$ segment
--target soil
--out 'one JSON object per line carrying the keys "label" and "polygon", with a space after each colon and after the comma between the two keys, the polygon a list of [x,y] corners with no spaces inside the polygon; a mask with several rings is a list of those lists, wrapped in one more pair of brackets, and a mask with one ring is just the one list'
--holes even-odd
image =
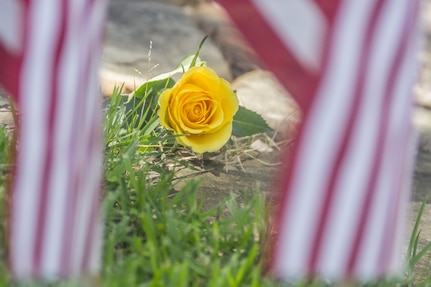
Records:
{"label": "soil", "polygon": [[[192,178],[200,182],[198,193],[204,209],[207,210],[216,206],[221,202],[233,196],[237,198],[239,204],[241,204],[254,193],[259,192],[270,197],[272,188],[272,183],[282,162],[277,162],[277,152],[267,152],[261,153],[250,150],[247,152],[241,152],[238,154],[229,154],[230,152],[226,151],[215,157],[196,161],[193,169],[184,169],[178,172],[178,178]],[[177,188],[182,186],[181,182]]]}

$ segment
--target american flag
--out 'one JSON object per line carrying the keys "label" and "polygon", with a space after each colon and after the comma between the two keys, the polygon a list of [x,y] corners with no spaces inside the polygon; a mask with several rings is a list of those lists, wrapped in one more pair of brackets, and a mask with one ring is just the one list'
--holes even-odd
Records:
{"label": "american flag", "polygon": [[303,113],[303,119],[292,155],[286,155],[286,166],[281,172],[281,207],[276,216],[277,233],[270,249],[270,268],[277,277],[288,280],[317,275],[336,280],[345,278],[372,279],[398,274],[401,267],[404,213],[409,194],[413,150],[411,140],[414,134],[410,121],[412,103],[411,90],[417,67],[416,58],[420,34],[417,29],[419,0],[334,0],[330,1],[318,0],[218,0],[225,7],[236,25],[267,68],[271,70],[298,103]]}
{"label": "american flag", "polygon": [[100,182],[102,170],[101,113],[98,79],[98,69],[105,15],[106,3],[102,0],[0,0],[0,82],[12,96],[19,112],[18,144],[10,197],[8,233],[9,244],[8,249],[10,270],[16,278],[55,278],[83,274],[95,274],[99,271],[101,246],[101,226],[99,216]]}

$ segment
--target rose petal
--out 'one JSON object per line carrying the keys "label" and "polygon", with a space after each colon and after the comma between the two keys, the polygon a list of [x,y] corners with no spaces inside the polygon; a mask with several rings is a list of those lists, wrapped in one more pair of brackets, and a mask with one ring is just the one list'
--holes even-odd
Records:
{"label": "rose petal", "polygon": [[223,99],[222,100],[221,105],[223,105],[224,115],[227,118],[231,118],[235,115],[238,110],[239,106],[239,102],[237,97],[232,88],[229,82],[223,79],[220,79],[220,89],[219,94],[224,95]]}
{"label": "rose petal", "polygon": [[[203,132],[207,132],[219,128],[224,122],[223,110],[218,101],[214,101],[211,96],[205,92],[197,89],[193,90],[190,89],[190,84],[187,89],[183,89],[176,95],[175,100],[170,105],[174,119],[183,132],[190,134],[199,134]],[[193,121],[189,114],[190,109],[195,106],[199,106],[204,109],[202,117],[195,121]]]}
{"label": "rose petal", "polygon": [[176,137],[180,144],[191,147],[193,151],[200,153],[215,151],[221,148],[230,138],[232,131],[232,123],[233,117],[237,111],[239,106],[237,97],[229,83],[225,80],[220,78],[213,70],[207,67],[193,67],[186,72],[173,88],[163,93],[160,97],[159,101],[160,107],[159,113],[161,125],[173,130],[175,135],[188,135]]}
{"label": "rose petal", "polygon": [[228,122],[222,127],[218,130],[212,133],[207,134],[195,135],[181,136],[176,139],[183,145],[190,147],[193,151],[197,153],[212,152],[216,151],[223,147],[226,144],[230,137],[232,132],[232,122]]}
{"label": "rose petal", "polygon": [[197,66],[190,69],[184,74],[180,81],[183,83],[188,83],[193,84],[200,87],[204,90],[212,90],[212,87],[217,86],[217,84],[219,80],[220,79],[215,71],[208,67],[201,66]]}
{"label": "rose petal", "polygon": [[171,89],[167,89],[159,96],[159,100],[158,102],[160,107],[158,111],[158,113],[160,120],[160,124],[166,128],[172,131],[172,127],[169,119],[169,115],[168,111],[169,103],[172,93]]}

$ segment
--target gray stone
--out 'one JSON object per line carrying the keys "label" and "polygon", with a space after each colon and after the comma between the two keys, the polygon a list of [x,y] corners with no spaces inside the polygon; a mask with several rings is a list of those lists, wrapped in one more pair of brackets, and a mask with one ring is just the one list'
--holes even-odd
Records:
{"label": "gray stone", "polygon": [[412,201],[421,202],[426,199],[428,199],[428,203],[431,203],[431,111],[421,107],[415,109],[415,127],[418,132],[418,137],[417,150],[414,168],[414,176],[412,184]]}
{"label": "gray stone", "polygon": [[[102,59],[102,72],[106,71],[117,74],[131,76],[139,80],[145,79],[166,72],[173,70],[184,57],[195,53],[200,42],[205,36],[185,14],[182,9],[154,2],[130,1],[113,1],[110,6],[105,40]],[[222,77],[230,79],[231,75],[221,53],[208,38],[201,51],[201,58]],[[149,57],[150,42],[152,47]]]}
{"label": "gray stone", "polygon": [[256,56],[245,40],[242,35],[234,25],[226,11],[216,3],[207,1],[198,5],[185,7],[184,10],[187,14],[205,34],[208,34],[221,51],[229,66],[234,79],[242,75],[255,69],[259,68],[258,61],[256,60]]}
{"label": "gray stone", "polygon": [[295,131],[300,119],[300,113],[299,108],[292,98],[270,72],[257,69],[244,74],[233,81],[232,85],[237,94],[240,104],[241,105],[260,114],[267,122],[269,126],[279,133],[282,139],[292,138],[292,133]]}
{"label": "gray stone", "polygon": [[422,1],[421,14],[421,20],[423,24],[424,30],[424,40],[422,49],[419,55],[419,59],[421,67],[420,72],[418,76],[418,82],[414,89],[415,99],[417,105],[431,109],[431,59],[430,55],[431,49],[431,1]]}
{"label": "gray stone", "polygon": [[12,114],[11,109],[9,104],[9,100],[6,92],[0,87],[0,126],[4,127],[7,131],[8,130],[14,129],[15,125]]}

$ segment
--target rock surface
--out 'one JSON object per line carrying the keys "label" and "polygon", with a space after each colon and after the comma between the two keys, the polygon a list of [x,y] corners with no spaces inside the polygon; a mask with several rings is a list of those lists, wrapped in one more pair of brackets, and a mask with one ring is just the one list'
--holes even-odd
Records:
{"label": "rock surface", "polygon": [[255,111],[265,118],[270,127],[276,131],[282,136],[279,138],[288,138],[294,130],[300,119],[300,113],[298,107],[294,101],[270,72],[257,69],[244,74],[235,79],[232,83],[233,88],[236,90],[239,101],[241,105],[251,110]]}
{"label": "rock surface", "polygon": [[[412,200],[420,202],[427,198],[429,203],[431,203],[431,1],[422,1],[423,6],[421,10],[422,19],[426,33],[422,51],[419,56],[421,67],[417,83],[415,86],[414,91],[416,102],[416,106],[414,111],[413,122],[416,128],[418,135],[418,141],[416,159],[414,173]],[[427,210],[431,209],[431,204],[428,204],[426,208]],[[428,237],[431,237],[431,230],[429,230]]]}
{"label": "rock surface", "polygon": [[[132,89],[143,81],[156,75],[175,69],[182,59],[187,56],[195,53],[199,44],[205,35],[185,13],[181,8],[149,1],[125,1],[115,0],[110,3],[106,32],[106,38],[103,51],[101,75],[114,80],[118,76],[119,80],[115,82],[126,81],[126,86]],[[229,80],[232,78],[225,60],[217,47],[208,39],[205,43],[200,55],[220,76]],[[113,91],[105,88],[105,94]],[[105,80],[105,84],[110,82]]]}
{"label": "rock surface", "polygon": [[423,25],[426,32],[426,37],[424,42],[422,51],[419,56],[420,61],[422,66],[421,72],[419,75],[418,83],[415,87],[415,91],[416,103],[421,106],[426,108],[431,109],[431,59],[430,55],[431,45],[431,1],[422,1],[422,6],[421,13]]}
{"label": "rock surface", "polygon": [[7,130],[13,130],[15,127],[8,98],[6,93],[0,86],[0,126],[1,126]]}

